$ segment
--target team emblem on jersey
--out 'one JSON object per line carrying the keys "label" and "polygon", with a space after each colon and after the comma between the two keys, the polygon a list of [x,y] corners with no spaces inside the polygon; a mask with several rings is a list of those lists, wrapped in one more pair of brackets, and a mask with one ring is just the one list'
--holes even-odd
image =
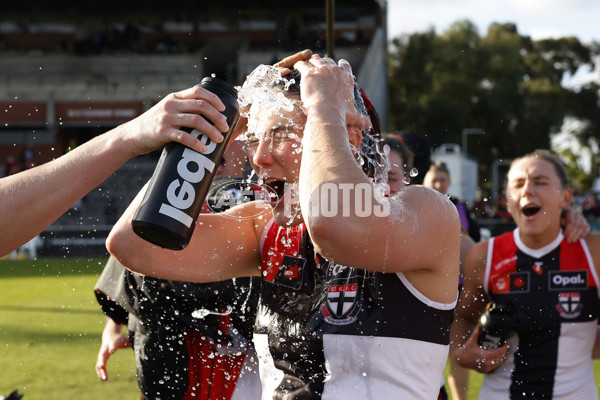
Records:
{"label": "team emblem on jersey", "polygon": [[505,274],[499,274],[491,277],[491,291],[494,293],[529,293],[529,271],[523,271],[521,272],[517,272]]}
{"label": "team emblem on jersey", "polygon": [[361,308],[360,294],[357,274],[356,269],[338,264],[330,263],[328,267],[327,274],[328,289],[325,301],[321,308],[325,321],[330,324],[335,325],[347,325],[352,323],[357,320],[357,315]]}
{"label": "team emblem on jersey", "polygon": [[576,292],[568,292],[564,293],[558,293],[558,303],[556,307],[561,317],[567,319],[572,319],[576,318],[580,315],[583,308],[583,304],[581,302],[581,298],[580,293]]}

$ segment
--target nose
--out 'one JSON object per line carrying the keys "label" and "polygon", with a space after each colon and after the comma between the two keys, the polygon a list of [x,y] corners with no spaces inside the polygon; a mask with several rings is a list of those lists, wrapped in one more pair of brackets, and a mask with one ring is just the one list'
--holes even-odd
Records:
{"label": "nose", "polygon": [[274,161],[273,154],[273,145],[272,141],[268,138],[263,137],[259,141],[255,148],[251,152],[251,157],[254,164],[259,167],[264,168],[272,165]]}
{"label": "nose", "polygon": [[531,194],[533,191],[534,187],[534,183],[531,179],[527,179],[523,182],[522,193],[525,194]]}

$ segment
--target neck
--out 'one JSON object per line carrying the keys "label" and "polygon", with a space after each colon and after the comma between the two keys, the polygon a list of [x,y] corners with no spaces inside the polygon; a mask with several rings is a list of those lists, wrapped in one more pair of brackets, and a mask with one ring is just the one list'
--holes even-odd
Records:
{"label": "neck", "polygon": [[551,243],[559,235],[561,228],[559,224],[551,229],[545,229],[543,233],[537,234],[528,233],[520,228],[519,231],[519,236],[524,245],[532,249],[538,249],[543,247]]}

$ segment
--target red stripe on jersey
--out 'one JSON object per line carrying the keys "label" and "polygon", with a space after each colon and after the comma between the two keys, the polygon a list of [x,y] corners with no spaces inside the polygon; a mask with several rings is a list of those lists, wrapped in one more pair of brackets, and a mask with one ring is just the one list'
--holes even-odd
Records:
{"label": "red stripe on jersey", "polygon": [[299,257],[299,253],[302,235],[306,226],[302,224],[287,228],[282,227],[275,223],[272,223],[266,235],[263,250],[261,267],[263,274],[263,279],[270,282],[273,282],[281,267],[284,256]]}
{"label": "red stripe on jersey", "polygon": [[[590,271],[590,266],[583,247],[579,242],[573,243],[568,243],[565,238],[561,243],[560,258],[560,270],[564,271],[577,270],[582,270],[584,266],[586,270]],[[593,274],[588,273],[588,286],[597,286]]]}
{"label": "red stripe on jersey", "polygon": [[[237,381],[245,361],[246,352],[223,352],[202,333],[197,331],[189,331],[185,337],[189,356],[188,389],[183,400],[197,400],[230,399],[233,395]],[[223,348],[227,348],[227,343],[217,343]]]}
{"label": "red stripe on jersey", "polygon": [[510,292],[510,274],[517,271],[516,254],[517,247],[512,232],[509,232],[494,238],[490,243],[493,248],[488,289],[489,292],[500,293],[506,293]]}

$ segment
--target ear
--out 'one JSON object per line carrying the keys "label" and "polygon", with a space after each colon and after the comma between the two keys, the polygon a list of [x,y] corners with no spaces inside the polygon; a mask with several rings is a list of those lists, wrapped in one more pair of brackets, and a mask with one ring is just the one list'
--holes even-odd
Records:
{"label": "ear", "polygon": [[562,201],[561,202],[561,208],[567,208],[571,203],[573,196],[573,190],[570,188],[564,190],[562,195],[563,197]]}

